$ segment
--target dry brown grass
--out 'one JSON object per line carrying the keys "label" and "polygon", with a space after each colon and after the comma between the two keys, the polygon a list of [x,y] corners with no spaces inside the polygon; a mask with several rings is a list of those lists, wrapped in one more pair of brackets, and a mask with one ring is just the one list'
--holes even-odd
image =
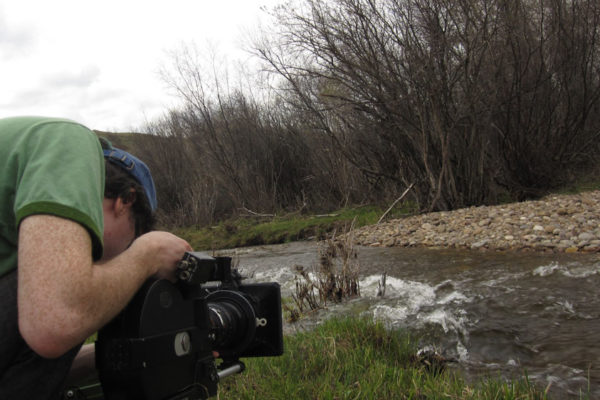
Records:
{"label": "dry brown grass", "polygon": [[318,250],[318,262],[310,271],[302,265],[296,265],[296,286],[295,291],[292,295],[293,305],[284,305],[284,309],[289,313],[289,321],[293,322],[299,319],[303,314],[325,308],[328,302],[338,303],[346,299],[360,296],[359,278],[360,264],[358,258],[358,253],[353,244],[353,236],[354,222],[342,234],[338,236],[335,231],[325,240],[319,243]]}

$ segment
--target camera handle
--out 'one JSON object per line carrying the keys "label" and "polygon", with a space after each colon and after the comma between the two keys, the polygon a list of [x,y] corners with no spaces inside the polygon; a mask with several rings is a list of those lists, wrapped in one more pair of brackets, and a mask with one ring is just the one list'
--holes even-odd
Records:
{"label": "camera handle", "polygon": [[222,370],[218,372],[219,381],[220,380],[229,376],[243,372],[245,369],[245,364],[239,360],[230,363],[229,362],[221,364],[219,367]]}

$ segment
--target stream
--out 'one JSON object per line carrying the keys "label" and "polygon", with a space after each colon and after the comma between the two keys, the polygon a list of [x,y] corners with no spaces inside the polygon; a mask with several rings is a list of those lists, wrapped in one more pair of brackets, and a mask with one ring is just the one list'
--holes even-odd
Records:
{"label": "stream", "polygon": [[[550,399],[600,398],[600,256],[595,254],[505,253],[431,249],[358,247],[361,298],[330,306],[316,316],[285,327],[286,333],[309,328],[331,314],[367,314],[393,328],[407,328],[420,336],[423,347],[432,346],[443,355],[458,360],[452,364],[468,381],[484,377],[520,378],[526,374],[536,385],[547,390]],[[317,242],[295,242],[289,244],[243,248],[219,252],[219,255],[233,255],[243,275],[262,282],[277,281],[282,287],[282,297],[290,296],[294,289],[295,265],[301,265],[308,269],[317,264]],[[378,283],[384,270],[387,274],[385,297],[376,297]]]}

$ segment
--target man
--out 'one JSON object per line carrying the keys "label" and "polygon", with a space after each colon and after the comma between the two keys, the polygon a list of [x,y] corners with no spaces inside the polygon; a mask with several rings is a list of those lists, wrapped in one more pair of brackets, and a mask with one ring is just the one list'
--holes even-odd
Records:
{"label": "man", "polygon": [[33,117],[0,119],[0,297],[0,399],[52,399],[58,397],[70,366],[82,342],[114,317],[128,302],[146,279],[152,276],[172,278],[177,263],[190,247],[187,242],[166,232],[148,232],[147,216],[155,209],[156,203],[152,179],[146,166],[128,153],[109,147],[103,150],[98,139],[92,131],[73,121]]}

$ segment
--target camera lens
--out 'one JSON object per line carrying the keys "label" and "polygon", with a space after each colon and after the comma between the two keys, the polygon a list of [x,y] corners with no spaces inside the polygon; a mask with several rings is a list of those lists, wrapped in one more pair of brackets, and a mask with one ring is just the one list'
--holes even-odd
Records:
{"label": "camera lens", "polygon": [[247,319],[236,305],[227,302],[215,303],[209,304],[209,317],[211,326],[215,335],[215,340],[214,344],[216,348],[225,348],[229,347],[239,339],[241,335],[245,335],[246,328],[248,323]]}
{"label": "camera lens", "polygon": [[234,355],[243,351],[254,338],[256,327],[256,315],[254,310],[250,303],[241,293],[225,290],[221,290],[210,293],[207,297],[210,323],[210,328],[213,339],[213,348],[218,351],[223,356]]}

